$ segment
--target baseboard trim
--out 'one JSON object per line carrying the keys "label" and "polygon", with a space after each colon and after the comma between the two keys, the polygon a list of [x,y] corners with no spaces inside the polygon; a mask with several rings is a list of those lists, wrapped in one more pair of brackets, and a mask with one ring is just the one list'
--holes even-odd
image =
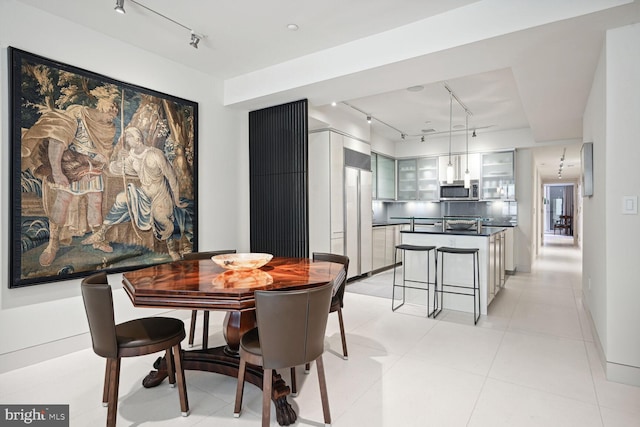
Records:
{"label": "baseboard trim", "polygon": [[603,368],[606,377],[608,381],[616,382],[629,385],[640,387],[640,367],[620,364],[608,361],[592,316],[590,309],[586,303],[587,300],[583,290],[582,295],[582,304],[586,312],[594,342],[599,356],[599,361]]}
{"label": "baseboard trim", "polygon": [[621,383],[638,387],[640,387],[640,368],[637,367],[610,362],[607,361],[606,366],[606,378],[610,381]]}
{"label": "baseboard trim", "polygon": [[89,333],[82,334],[43,344],[0,355],[0,373],[4,373],[13,370],[22,368],[75,352],[91,348],[91,339]]}

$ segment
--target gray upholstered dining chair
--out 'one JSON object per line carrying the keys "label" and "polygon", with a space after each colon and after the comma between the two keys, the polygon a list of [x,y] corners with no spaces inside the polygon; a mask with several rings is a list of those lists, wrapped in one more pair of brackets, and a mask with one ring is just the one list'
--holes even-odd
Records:
{"label": "gray upholstered dining chair", "polygon": [[[329,313],[337,312],[338,316],[343,352],[343,359],[348,360],[348,353],[342,312],[344,295],[347,280],[347,276],[349,264],[349,258],[346,256],[329,253],[314,252],[311,258],[315,261],[325,261],[342,264],[344,267],[342,274],[334,281],[334,289]],[[291,379],[291,385],[292,395],[296,396],[298,392],[297,389],[296,368],[292,367],[290,371]],[[310,369],[310,362],[305,365],[305,373],[309,373]]]}
{"label": "gray upholstered dining chair", "polygon": [[255,298],[257,327],[250,330],[242,336],[240,343],[240,363],[234,413],[235,418],[240,416],[244,386],[246,363],[263,367],[263,392],[262,423],[263,427],[269,426],[270,418],[273,369],[282,369],[304,364],[312,361],[316,362],[325,425],[329,425],[331,421],[322,354],[324,350],[324,339],[333,286],[333,282],[315,288],[287,291],[255,291]]}
{"label": "gray upholstered dining chair", "polygon": [[348,357],[346,338],[343,319],[342,310],[344,306],[343,300],[346,286],[349,263],[349,258],[346,256],[328,253],[313,252],[312,257],[313,261],[325,261],[342,264],[344,267],[344,275],[341,275],[341,280],[334,285],[334,292],[331,303],[330,313],[337,312],[341,336],[343,352],[343,357],[346,361]]}
{"label": "gray upholstered dining chair", "polygon": [[189,413],[188,399],[182,364],[181,342],[186,336],[183,322],[179,319],[159,317],[149,317],[132,320],[115,325],[112,291],[105,272],[100,272],[83,279],[81,283],[81,290],[89,326],[93,349],[96,354],[107,359],[103,391],[103,405],[108,406],[106,427],[115,426],[117,415],[119,376],[122,357],[131,357],[166,351],[167,369],[170,383],[174,386],[177,380],[182,415],[186,417]]}
{"label": "gray upholstered dining chair", "polygon": [[[216,255],[236,253],[235,249],[231,250],[223,250],[187,253],[183,255],[183,260],[195,260],[208,259]],[[206,349],[208,345],[209,325],[209,311],[204,309],[203,314],[204,319],[203,328],[202,348]],[[192,309],[188,345],[193,346],[195,334],[197,314],[197,310],[193,310]]]}

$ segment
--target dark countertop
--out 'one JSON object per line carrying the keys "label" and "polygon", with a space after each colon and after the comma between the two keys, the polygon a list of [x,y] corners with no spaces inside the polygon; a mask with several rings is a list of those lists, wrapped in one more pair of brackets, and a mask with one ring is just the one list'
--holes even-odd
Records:
{"label": "dark countertop", "polygon": [[401,233],[426,234],[436,234],[455,235],[476,236],[480,236],[487,237],[497,233],[504,230],[506,227],[483,226],[479,232],[471,230],[449,230],[443,231],[442,226],[440,225],[426,226],[428,225],[416,225],[416,231],[405,230],[401,230]]}
{"label": "dark countertop", "polygon": [[[483,227],[510,227],[512,228],[517,226],[517,224],[509,222],[483,222]],[[372,227],[392,226],[395,225],[411,225],[407,222],[400,222],[390,221],[388,222],[377,222],[372,224]],[[427,224],[423,224],[419,223],[415,225],[429,225]]]}

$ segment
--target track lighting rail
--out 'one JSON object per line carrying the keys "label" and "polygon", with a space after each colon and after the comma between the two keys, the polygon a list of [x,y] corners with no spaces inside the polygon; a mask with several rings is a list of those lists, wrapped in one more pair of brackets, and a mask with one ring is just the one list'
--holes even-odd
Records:
{"label": "track lighting rail", "polygon": [[[399,133],[404,141],[407,137],[412,138],[420,138],[421,143],[425,141],[425,137],[431,135],[447,134],[451,135],[453,133],[467,131],[468,129],[468,117],[474,115],[471,111],[457,96],[450,88],[447,83],[443,83],[444,88],[448,91],[450,95],[464,110],[466,115],[467,125],[465,129],[454,130],[450,129],[445,131],[434,132],[415,134],[410,134],[399,129],[363,110],[343,100],[341,103],[357,111],[366,116],[368,123],[370,123],[374,120],[383,125]],[[481,127],[477,127],[473,128],[473,137],[476,137],[476,130],[488,128],[492,126],[485,126]]]}
{"label": "track lighting rail", "polygon": [[[196,33],[193,29],[153,9],[135,0],[127,0],[154,14],[179,26],[189,31],[190,33],[190,38],[189,45],[197,49],[200,41],[204,36]],[[113,9],[117,12],[122,14],[126,13],[124,6],[125,0],[116,0],[116,7]]]}

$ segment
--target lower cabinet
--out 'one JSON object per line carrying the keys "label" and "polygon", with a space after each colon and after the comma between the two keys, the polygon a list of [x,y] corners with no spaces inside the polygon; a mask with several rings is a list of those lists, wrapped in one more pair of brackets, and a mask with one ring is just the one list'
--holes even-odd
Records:
{"label": "lower cabinet", "polygon": [[505,270],[511,273],[515,272],[516,268],[515,266],[514,245],[514,227],[509,227],[505,229]]}
{"label": "lower cabinet", "polygon": [[497,293],[498,290],[496,286],[496,241],[497,241],[495,233],[489,237],[488,264],[489,271],[488,284],[488,302],[491,302]]}
{"label": "lower cabinet", "polygon": [[392,266],[393,264],[395,245],[399,243],[399,231],[398,226],[394,225],[382,226],[373,227],[372,232],[372,271],[374,271]]}
{"label": "lower cabinet", "polygon": [[372,270],[374,271],[384,267],[385,263],[386,249],[386,227],[378,226],[380,227],[373,227],[372,232]]}
{"label": "lower cabinet", "polygon": [[503,230],[490,236],[489,241],[489,276],[488,289],[489,303],[497,295],[504,286],[506,279],[506,273],[505,269],[508,249],[506,244],[507,236],[507,231]]}

